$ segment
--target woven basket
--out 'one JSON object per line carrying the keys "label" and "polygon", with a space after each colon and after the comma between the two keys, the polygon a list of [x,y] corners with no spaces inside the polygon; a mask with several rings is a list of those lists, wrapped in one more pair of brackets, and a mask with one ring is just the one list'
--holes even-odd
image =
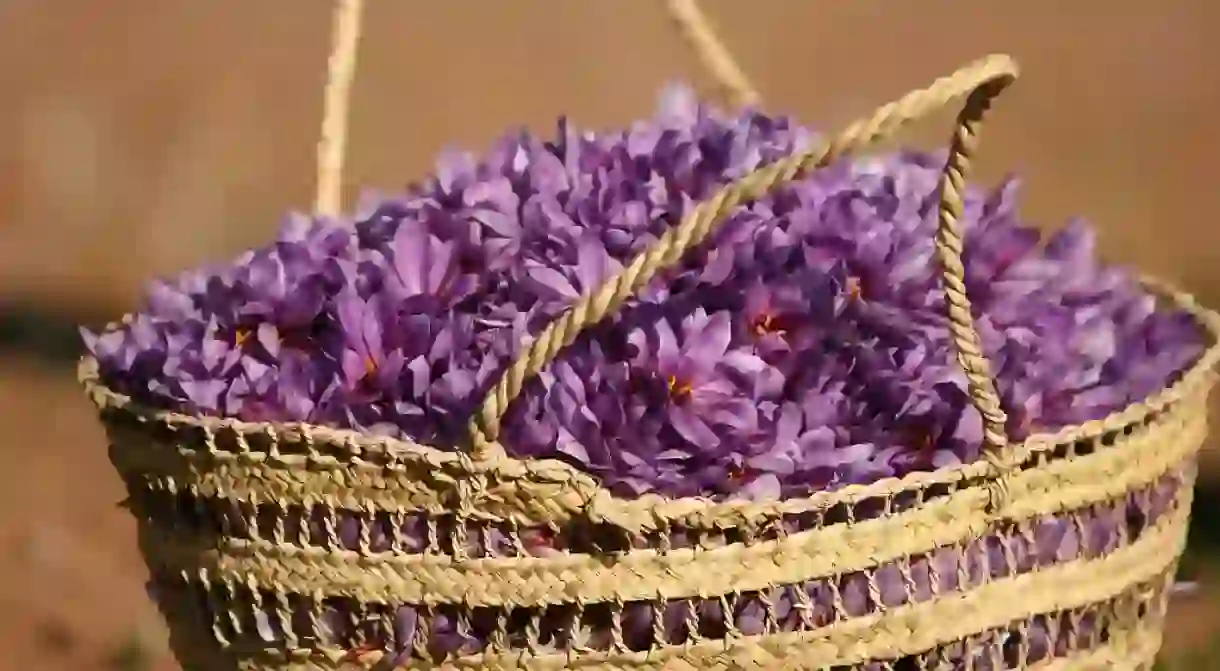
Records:
{"label": "woven basket", "polygon": [[[522,350],[471,422],[471,444],[441,449],[318,426],[265,424],[184,415],[144,408],[100,383],[95,360],[84,359],[79,375],[108,432],[111,459],[127,486],[153,593],[170,626],[172,648],[185,669],[300,670],[419,668],[862,669],[1147,668],[1159,648],[1167,595],[1185,537],[1197,452],[1206,434],[1206,398],[1220,351],[1220,318],[1183,294],[1150,283],[1159,295],[1193,314],[1212,340],[1206,354],[1172,386],[1108,418],[1013,444],[1003,436],[1004,421],[965,293],[958,222],[963,184],[984,110],[1016,75],[1010,59],[992,56],[891,103],[814,151],[785,158],[723,189],[600,289],[582,299]],[[590,476],[559,462],[514,460],[496,441],[501,416],[522,387],[584,329],[603,318],[709,234],[734,207],[892,133],[903,124],[964,97],[941,186],[937,246],[958,357],[985,425],[985,461],[782,502],[613,497]],[[1054,535],[1064,539],[1053,557],[1041,550]],[[563,551],[534,552],[539,537]],[[463,642],[462,654],[441,653]]]}

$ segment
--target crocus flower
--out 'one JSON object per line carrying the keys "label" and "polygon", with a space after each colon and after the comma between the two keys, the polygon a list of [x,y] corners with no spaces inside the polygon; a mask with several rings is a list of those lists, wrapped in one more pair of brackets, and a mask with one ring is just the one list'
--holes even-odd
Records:
{"label": "crocus flower", "polygon": [[335,309],[338,325],[344,337],[338,355],[343,389],[352,396],[352,402],[356,404],[369,403],[385,395],[397,384],[406,364],[404,353],[400,350],[387,346],[383,323],[387,316],[385,305],[394,300],[387,295],[384,299],[380,295],[364,299],[353,290],[345,290],[335,298]]}
{"label": "crocus flower", "polygon": [[405,311],[432,311],[451,304],[464,297],[474,283],[474,278],[461,272],[457,255],[459,251],[454,244],[445,242],[430,234],[423,224],[415,221],[405,221],[398,227],[383,258],[378,259],[380,267],[385,268],[383,291],[387,302],[392,302]]}
{"label": "crocus flower", "polygon": [[[731,335],[731,315],[722,311],[709,316],[700,310],[683,320],[680,340],[666,321],[659,321],[651,333],[640,330],[634,331],[632,341],[638,352],[631,362],[659,384],[668,410],[665,415],[666,425],[695,449],[712,449],[721,443],[723,432],[714,430],[713,425],[731,432],[753,429],[755,408],[737,389],[737,385],[722,371],[722,361],[728,353]],[[761,369],[763,365],[748,354],[735,352],[731,364],[743,370]]]}
{"label": "crocus flower", "polygon": [[[199,269],[149,287],[146,310],[116,329],[84,337],[107,385],[157,408],[266,421],[306,421],[412,438],[446,450],[462,442],[469,414],[526,341],[582,295],[592,292],[721,185],[813,143],[817,135],[788,119],[748,111],[731,116],[699,103],[687,88],[669,87],[655,116],[621,131],[590,132],[563,118],[550,139],[514,130],[482,157],[453,151],[443,156],[434,175],[400,193],[367,200],[355,222],[291,216],[274,242],[219,267]],[[980,419],[969,403],[949,333],[935,249],[937,191],[943,154],[904,153],[840,162],[732,211],[707,242],[625,304],[621,313],[590,329],[527,387],[505,416],[503,443],[515,456],[562,459],[597,476],[617,493],[756,497],[791,496],[975,460],[981,451]],[[1017,215],[1018,182],[1009,179],[990,192],[966,189],[964,214],[966,283],[1013,438],[1103,417],[1162,388],[1198,359],[1206,340],[1191,316],[1157,304],[1126,271],[1099,262],[1093,230],[1079,220],[1047,239]]]}

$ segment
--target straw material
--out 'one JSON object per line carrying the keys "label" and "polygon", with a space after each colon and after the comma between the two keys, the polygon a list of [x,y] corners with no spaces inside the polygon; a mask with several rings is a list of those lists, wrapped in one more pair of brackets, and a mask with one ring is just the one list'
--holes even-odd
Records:
{"label": "straw material", "polygon": [[342,188],[342,173],[346,147],[351,89],[355,74],[357,50],[361,31],[364,0],[337,0],[334,12],[331,54],[327,66],[327,83],[324,93],[323,121],[317,151],[317,172],[315,210],[320,215],[335,216],[339,214]]}
{"label": "straw material", "polygon": [[[104,386],[90,357],[81,361],[80,377],[108,432],[111,459],[127,486],[155,596],[169,624],[175,653],[186,669],[308,670],[418,668],[489,669],[911,669],[957,668],[1146,669],[1159,649],[1164,609],[1185,536],[1198,451],[1206,434],[1206,399],[1220,352],[1220,318],[1181,293],[1149,281],[1157,294],[1194,315],[1213,343],[1200,360],[1169,388],[1102,420],[1009,444],[988,363],[980,347],[962,277],[962,194],[982,115],[1017,74],[1012,60],[994,55],[890,103],[819,148],[778,161],[721,190],[603,286],[582,298],[523,349],[472,420],[470,445],[448,450],[315,425],[251,423],[147,409]],[[732,208],[893,134],[910,122],[963,98],[942,182],[937,248],[958,357],[986,429],[986,460],[780,502],[614,497],[593,478],[561,462],[513,460],[497,441],[501,417],[520,389],[584,329],[612,313],[647,282],[706,238]],[[337,212],[347,91],[352,78],[360,2],[339,3],[319,167],[319,208]],[[757,95],[717,43],[692,2],[674,0],[669,7],[724,88],[740,104],[756,104]],[[1040,534],[1051,528],[1075,533],[1078,547],[1050,558],[1035,556]],[[446,657],[438,643],[456,635],[478,648]],[[405,610],[419,622],[407,641],[396,621]],[[560,550],[534,552],[530,540],[541,537]],[[1116,530],[1102,539],[1090,531],[1104,521]]]}

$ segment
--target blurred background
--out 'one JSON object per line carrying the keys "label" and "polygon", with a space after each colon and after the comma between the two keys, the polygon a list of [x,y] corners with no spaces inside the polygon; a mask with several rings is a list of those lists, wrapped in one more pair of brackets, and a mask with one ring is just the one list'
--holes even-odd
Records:
{"label": "blurred background", "polygon": [[[207,261],[223,260],[269,237],[287,211],[309,207],[331,5],[325,0],[54,0],[0,0],[0,427],[0,455],[14,469],[1,490],[0,669],[170,669],[157,617],[141,591],[143,577],[99,430],[73,379],[77,324],[99,324],[134,307],[143,281]],[[1011,170],[1025,175],[1024,212],[1049,228],[1080,213],[1101,227],[1107,257],[1177,281],[1211,305],[1220,307],[1220,238],[1216,108],[1220,107],[1220,4],[1206,0],[969,2],[962,0],[746,3],[706,0],[703,5],[773,110],[828,131],[987,52],[1008,52],[1023,64],[1023,78],[1000,103],[984,135],[980,180],[992,182]],[[482,149],[507,128],[523,125],[548,134],[562,112],[584,126],[615,127],[651,112],[659,87],[675,78],[708,85],[657,0],[576,3],[549,0],[414,2],[370,0],[355,92],[346,197],[350,203],[365,189],[394,190],[428,171],[442,148]],[[1198,592],[1176,598],[1167,652],[1194,668],[1213,668],[1198,652],[1220,629],[1220,574],[1206,560],[1220,540],[1213,506],[1220,501],[1220,463],[1208,451],[1186,576],[1201,582]],[[944,142],[951,114],[912,133],[911,141],[930,148]]]}

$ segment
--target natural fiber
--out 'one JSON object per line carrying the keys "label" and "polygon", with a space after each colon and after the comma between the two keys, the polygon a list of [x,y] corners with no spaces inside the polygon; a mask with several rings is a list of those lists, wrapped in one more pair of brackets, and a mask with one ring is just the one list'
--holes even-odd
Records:
{"label": "natural fiber", "polygon": [[332,49],[327,68],[322,127],[318,147],[315,211],[322,215],[337,215],[340,207],[342,183],[341,179],[346,146],[351,89],[355,73],[357,49],[360,36],[364,0],[337,0],[334,11]]}
{"label": "natural fiber", "polygon": [[722,43],[718,39],[699,8],[696,0],[667,0],[668,10],[676,26],[691,45],[695,54],[720,88],[727,101],[735,107],[747,107],[759,104],[760,97]]}
{"label": "natural fiber", "polygon": [[[1185,537],[1197,452],[1206,434],[1206,398],[1220,354],[1220,318],[1183,294],[1150,282],[1156,293],[1195,316],[1212,341],[1204,356],[1172,386],[1105,419],[1009,444],[988,363],[981,349],[963,279],[961,218],[963,190],[983,114],[1017,74],[1011,59],[993,55],[882,107],[820,147],[777,161],[724,188],[601,287],[585,295],[522,350],[471,421],[471,444],[448,450],[319,426],[253,423],[151,410],[103,386],[92,358],[81,362],[80,376],[108,431],[111,459],[127,485],[154,591],[171,629],[174,651],[186,669],[319,670],[415,668],[500,669],[979,668],[1146,669],[1157,652],[1166,600]],[[893,134],[906,124],[963,98],[941,185],[936,245],[959,362],[985,426],[985,461],[778,502],[614,497],[592,477],[560,462],[513,460],[497,441],[501,418],[528,379],[546,367],[581,331],[600,321],[706,237],[737,206]],[[361,3],[339,2],[319,164],[319,211],[337,212],[346,110]],[[738,104],[757,104],[757,96],[707,28],[693,3],[673,1],[670,9]],[[1079,547],[1063,556],[1036,557],[1039,530],[1063,522],[1076,532]],[[429,641],[446,634],[479,641],[480,651],[442,661]],[[531,557],[522,541],[534,533],[562,539],[563,552]],[[405,607],[421,622],[404,653],[394,617]],[[1117,520],[1113,537],[1090,538],[1091,521]],[[685,622],[677,639],[662,624],[673,615]],[[774,603],[789,596],[796,607],[782,616]],[[493,533],[508,539],[509,552],[489,540]],[[678,533],[694,542],[674,548]]]}

